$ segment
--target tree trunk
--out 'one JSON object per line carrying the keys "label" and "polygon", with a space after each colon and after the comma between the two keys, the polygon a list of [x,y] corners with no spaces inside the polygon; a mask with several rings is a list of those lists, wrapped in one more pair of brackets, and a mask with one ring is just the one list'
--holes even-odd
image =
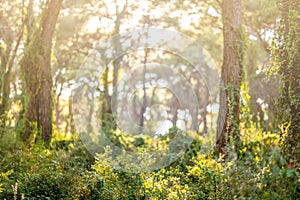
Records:
{"label": "tree trunk", "polygon": [[[200,90],[201,85],[200,82],[200,77],[201,79],[199,72],[196,72],[196,81],[197,81],[195,90],[194,90],[198,103],[198,105],[195,105],[193,112],[192,129],[197,133],[199,133],[199,118],[198,120],[199,112],[200,95],[201,88]],[[199,71],[202,67],[202,53],[200,49],[199,69]]]}
{"label": "tree trunk", "polygon": [[171,120],[173,124],[173,126],[176,126],[177,125],[178,115],[179,103],[177,98],[176,95],[173,94],[172,97],[171,102],[171,106],[172,120]]}
{"label": "tree trunk", "polygon": [[109,69],[107,68],[105,68],[102,76],[103,84],[104,89],[103,94],[101,98],[102,102],[101,121],[102,125],[101,126],[103,131],[108,135],[112,127],[110,122],[111,120],[112,109],[111,102],[111,98],[109,94],[109,90],[108,77]]}
{"label": "tree trunk", "polygon": [[[201,117],[203,120],[203,134],[207,134],[208,133],[207,120],[207,108],[209,100],[209,92],[207,86],[204,86],[204,98],[203,109],[201,113]],[[206,77],[208,77],[207,75]]]}
{"label": "tree trunk", "polygon": [[240,93],[240,89],[242,77],[242,44],[241,11],[241,0],[223,0],[222,8],[223,16],[223,31],[224,43],[223,62],[221,78],[220,101],[220,107],[218,119],[217,142],[216,140],[217,150],[218,153],[225,153],[225,147],[230,141],[234,141],[235,147],[237,148],[236,144],[238,143],[239,137],[239,125]]}
{"label": "tree trunk", "polygon": [[148,50],[146,47],[145,52],[145,53],[143,65],[143,99],[141,107],[140,117],[139,130],[140,133],[143,133],[144,123],[144,114],[146,110],[147,104],[147,98],[145,82],[146,82],[145,75],[146,77],[146,70],[148,54]]}
{"label": "tree trunk", "polygon": [[43,61],[41,68],[41,76],[40,74],[41,87],[39,91],[39,111],[38,126],[42,132],[42,138],[47,145],[50,141],[52,136],[52,87],[51,64],[51,57],[52,39],[54,34],[55,28],[60,10],[62,5],[62,0],[52,0],[49,4],[45,14],[42,26],[43,30],[42,31],[42,36],[41,36],[44,47]]}
{"label": "tree trunk", "polygon": [[46,146],[49,144],[52,134],[52,89],[51,64],[51,55],[52,41],[60,9],[62,4],[62,0],[51,0],[42,14],[41,30],[37,30],[29,42],[27,52],[24,56],[22,63],[25,77],[26,91],[28,99],[26,107],[25,115],[26,121],[25,129],[22,139],[27,141],[31,133],[33,123],[36,123],[37,127],[42,132],[42,138]]}
{"label": "tree trunk", "polygon": [[3,81],[3,85],[0,89],[2,89],[1,94],[2,92],[2,100],[0,106],[0,129],[4,130],[5,126],[5,123],[7,116],[6,112],[9,106],[10,85],[11,81],[11,73],[15,58],[23,35],[23,27],[22,29],[17,40],[15,48],[8,64],[7,70],[4,75]]}
{"label": "tree trunk", "polygon": [[75,124],[73,116],[73,106],[72,97],[69,97],[68,106],[69,114],[68,118],[69,118],[70,131],[73,135],[76,131]]}
{"label": "tree trunk", "polygon": [[284,154],[290,165],[300,170],[300,150],[299,152],[300,144],[300,73],[300,30],[299,26],[300,20],[300,9],[299,2],[290,0],[280,0],[281,17],[279,32],[278,45],[277,59],[276,62],[280,64],[279,70],[282,80],[281,93],[278,102],[278,112],[277,116],[286,126],[287,133],[282,134]]}
{"label": "tree trunk", "polygon": [[[62,87],[61,85],[58,93],[56,96],[55,105],[55,122],[56,128],[59,132],[60,130],[60,116],[62,109],[60,109],[60,97],[62,93]],[[55,91],[54,93],[56,93]]]}

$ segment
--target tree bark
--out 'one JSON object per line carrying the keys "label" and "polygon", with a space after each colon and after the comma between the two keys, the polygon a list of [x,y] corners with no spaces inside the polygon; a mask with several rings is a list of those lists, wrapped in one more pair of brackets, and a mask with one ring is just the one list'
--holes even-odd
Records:
{"label": "tree bark", "polygon": [[62,0],[51,0],[42,14],[41,29],[36,31],[32,38],[29,38],[27,52],[24,56],[23,61],[23,69],[25,77],[26,91],[28,100],[25,106],[25,129],[22,138],[25,142],[28,139],[33,129],[32,125],[36,122],[38,130],[40,130],[42,138],[46,146],[49,144],[52,134],[52,88],[51,65],[51,57],[52,41],[60,9],[62,4]]}
{"label": "tree bark", "polygon": [[298,1],[286,0],[280,0],[281,18],[278,41],[278,51],[276,56],[278,56],[276,62],[280,64],[279,69],[279,73],[281,76],[282,82],[281,89],[281,93],[278,100],[277,117],[283,123],[284,127],[287,131],[282,133],[283,148],[284,154],[290,165],[299,170],[300,168],[300,127],[300,72],[300,30],[299,26],[300,20],[300,7]]}
{"label": "tree bark", "polygon": [[48,8],[44,16],[42,27],[43,28],[42,32],[42,36],[41,36],[44,47],[43,59],[44,61],[42,64],[40,72],[40,78],[41,84],[40,82],[41,87],[39,91],[39,111],[38,126],[41,130],[43,139],[46,144],[50,142],[52,134],[52,87],[51,64],[51,57],[52,41],[58,17],[62,4],[62,0],[53,0],[49,2]]}
{"label": "tree bark", "polygon": [[234,141],[238,140],[239,136],[239,129],[240,89],[242,77],[242,43],[241,10],[241,0],[223,0],[222,6],[223,18],[223,32],[224,42],[223,63],[221,77],[220,102],[220,107],[218,119],[217,142],[216,140],[217,150],[218,153],[225,153],[225,147],[230,141]]}

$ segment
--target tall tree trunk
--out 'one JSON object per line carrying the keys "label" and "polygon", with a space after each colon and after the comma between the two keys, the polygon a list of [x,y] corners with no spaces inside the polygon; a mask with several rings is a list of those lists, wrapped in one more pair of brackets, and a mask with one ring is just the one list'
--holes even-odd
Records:
{"label": "tall tree trunk", "polygon": [[230,141],[234,142],[236,149],[238,142],[239,138],[239,134],[240,94],[240,89],[242,77],[242,57],[243,52],[242,45],[243,44],[242,39],[241,14],[241,0],[223,0],[222,4],[223,20],[223,31],[224,43],[223,62],[221,78],[220,101],[220,107],[218,119],[217,142],[216,140],[217,150],[218,153],[225,153],[225,147]]}
{"label": "tall tree trunk", "polygon": [[51,59],[52,39],[54,34],[55,28],[60,10],[62,5],[62,0],[52,0],[49,4],[45,14],[42,26],[43,30],[41,36],[44,47],[43,59],[44,61],[41,67],[41,76],[40,74],[41,87],[39,91],[39,112],[38,125],[42,132],[42,137],[45,143],[49,143],[52,136],[52,87],[51,64]]}
{"label": "tall tree trunk", "polygon": [[300,73],[300,29],[299,25],[300,21],[300,7],[299,2],[290,0],[279,0],[282,17],[280,24],[278,42],[278,51],[276,55],[279,59],[275,61],[280,64],[279,69],[279,73],[282,79],[281,93],[278,102],[278,112],[277,116],[284,124],[288,124],[286,128],[287,133],[282,134],[284,155],[292,166],[299,170],[300,168],[300,127]]}
{"label": "tall tree trunk", "polygon": [[51,140],[52,132],[52,89],[51,64],[51,57],[52,41],[60,9],[62,4],[62,0],[51,0],[42,14],[41,30],[36,30],[33,38],[29,38],[27,49],[27,53],[25,54],[22,62],[28,100],[25,110],[25,117],[26,122],[25,131],[22,138],[26,141],[29,137],[31,133],[33,123],[35,123],[42,134],[42,138],[47,146]]}

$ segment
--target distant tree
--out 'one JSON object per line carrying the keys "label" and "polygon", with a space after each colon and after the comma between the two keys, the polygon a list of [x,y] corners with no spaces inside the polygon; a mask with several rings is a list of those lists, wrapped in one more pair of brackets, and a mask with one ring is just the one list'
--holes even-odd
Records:
{"label": "distant tree", "polygon": [[[4,132],[6,128],[7,114],[10,108],[11,85],[13,84],[13,77],[16,76],[13,68],[15,64],[18,57],[19,48],[22,42],[24,25],[24,1],[19,5],[21,3],[12,1],[14,2],[10,2],[13,6],[9,7],[5,4],[1,2],[0,16],[0,24],[1,28],[0,39],[1,42],[0,47],[0,135]],[[21,17],[13,15],[17,12]]]}
{"label": "distant tree", "polygon": [[[101,118],[102,124],[102,129],[106,131],[106,132],[116,128],[116,124],[115,119],[113,115],[115,114],[117,108],[118,84],[119,71],[121,66],[122,59],[121,55],[114,60],[113,61],[113,67],[112,71],[113,77],[112,83],[113,91],[112,95],[109,94],[109,82],[108,78],[109,76],[110,70],[106,65],[102,79],[104,88],[103,95],[102,114]],[[128,1],[126,0],[122,6],[118,5],[121,3],[116,0],[113,1],[114,7],[114,12],[110,14],[108,7],[109,6],[108,2],[103,1],[101,5],[104,7],[106,11],[103,17],[110,18],[115,18],[113,21],[114,27],[112,31],[110,36],[115,36],[112,46],[113,49],[118,50],[115,52],[120,53],[121,47],[119,35],[121,30],[122,23],[128,14]]]}
{"label": "distant tree", "polygon": [[243,23],[245,27],[246,37],[248,37],[244,58],[244,70],[246,86],[248,87],[248,93],[250,96],[248,103],[251,115],[251,121],[266,131],[270,131],[275,129],[279,126],[275,116],[275,102],[278,97],[279,89],[279,77],[274,75],[268,74],[270,67],[268,63],[270,59],[272,37],[276,27],[276,20],[279,14],[277,5],[276,4],[277,0],[258,1],[254,0],[245,1],[243,8]]}
{"label": "distant tree", "polygon": [[221,78],[220,101],[220,107],[218,119],[217,142],[216,140],[217,150],[218,153],[225,153],[225,147],[229,142],[233,141],[236,147],[239,140],[239,126],[240,118],[239,120],[240,110],[240,90],[242,78],[242,74],[243,42],[242,36],[241,15],[241,0],[223,0],[222,8],[223,18],[223,31],[224,43],[223,62]]}

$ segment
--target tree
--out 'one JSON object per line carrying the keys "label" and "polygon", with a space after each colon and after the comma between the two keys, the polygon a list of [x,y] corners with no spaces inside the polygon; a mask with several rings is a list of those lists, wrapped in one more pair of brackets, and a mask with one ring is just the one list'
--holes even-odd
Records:
{"label": "tree", "polygon": [[217,150],[218,153],[225,153],[225,147],[230,141],[234,141],[235,146],[236,148],[238,143],[239,137],[239,125],[240,103],[240,90],[242,78],[242,67],[243,49],[241,19],[241,0],[223,0],[222,4],[223,20],[223,31],[224,43],[223,62],[221,76],[220,103],[220,107],[218,119],[217,142],[216,140]]}
{"label": "tree", "polygon": [[[3,42],[0,45],[0,135],[3,133],[6,127],[7,113],[10,107],[10,88],[13,81],[12,79],[14,75],[13,67],[18,56],[19,47],[22,41],[23,36],[24,22],[24,1],[22,1],[20,6],[20,2],[14,2],[14,5],[7,9],[5,4],[0,11],[1,25],[2,29],[0,35],[0,40]],[[12,17],[14,13],[19,13],[21,17],[21,21],[18,17]]]}
{"label": "tree", "polygon": [[49,143],[52,135],[52,88],[51,65],[51,57],[52,41],[60,9],[62,4],[62,0],[52,0],[47,3],[46,7],[43,11],[40,25],[34,30],[29,26],[27,26],[28,34],[33,33],[32,35],[28,35],[28,38],[23,59],[21,63],[24,79],[26,91],[25,112],[25,128],[22,135],[22,140],[27,141],[33,129],[33,125],[36,124],[38,129],[41,131],[43,141],[47,144]]}
{"label": "tree", "polygon": [[276,20],[278,17],[278,8],[276,4],[276,0],[259,1],[253,0],[245,1],[243,13],[243,23],[245,26],[245,30],[249,39],[247,41],[247,48],[244,57],[244,74],[245,84],[248,89],[247,93],[251,96],[247,104],[248,104],[251,114],[251,121],[256,124],[257,127],[261,127],[266,131],[274,130],[278,127],[278,123],[275,117],[275,102],[278,97],[279,89],[279,77],[277,76],[268,74],[270,67],[268,63],[270,60],[271,46],[273,37],[276,27]]}
{"label": "tree", "polygon": [[[104,87],[103,96],[102,114],[101,118],[102,124],[102,129],[106,131],[110,131],[116,129],[116,124],[114,116],[117,108],[118,84],[119,70],[121,66],[122,59],[123,55],[121,55],[113,60],[113,67],[112,72],[113,76],[112,85],[113,89],[113,93],[110,97],[109,92],[109,85],[108,80],[110,69],[106,66],[102,78]],[[113,1],[114,12],[112,13],[109,12],[109,2],[102,2],[101,6],[105,8],[105,17],[109,19],[113,19],[115,17],[113,21],[114,27],[112,31],[110,36],[114,36],[114,40],[112,46],[113,49],[117,50],[116,53],[121,53],[121,47],[119,35],[120,33],[122,22],[126,17],[129,13],[128,12],[128,0],[126,0],[122,6],[120,6],[120,2],[116,0]]]}
{"label": "tree", "polygon": [[[64,10],[68,10],[68,12],[61,12],[57,25],[55,36],[55,43],[53,47],[54,51],[55,61],[51,67],[53,79],[54,106],[55,116],[55,123],[57,131],[65,131],[65,134],[70,133],[74,133],[76,132],[73,119],[72,102],[72,98],[69,89],[73,87],[76,83],[75,78],[77,75],[78,69],[83,62],[84,59],[88,54],[95,41],[99,39],[103,31],[96,31],[95,26],[91,27],[86,26],[89,21],[90,17],[94,15],[94,13],[98,11],[90,1],[64,1]],[[69,92],[70,97],[67,96]]]}
{"label": "tree", "polygon": [[278,69],[281,76],[282,83],[280,96],[278,100],[278,112],[277,117],[284,123],[284,127],[286,131],[283,136],[285,156],[286,156],[290,163],[300,163],[300,154],[299,150],[300,144],[300,26],[299,28],[300,20],[300,7],[298,1],[286,0],[279,1],[279,5],[281,12],[281,19],[278,34],[275,58],[276,64],[278,64]]}

